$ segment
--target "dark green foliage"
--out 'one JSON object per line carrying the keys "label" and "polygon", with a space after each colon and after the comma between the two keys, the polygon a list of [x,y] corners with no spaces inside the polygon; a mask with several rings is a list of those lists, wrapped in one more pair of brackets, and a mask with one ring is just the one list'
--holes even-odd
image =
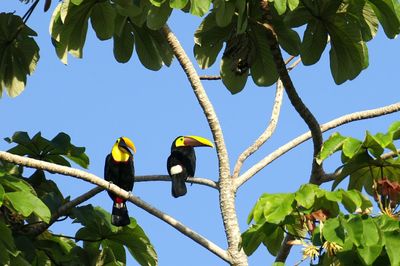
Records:
{"label": "dark green foliage", "polygon": [[0,13],[0,98],[2,95],[5,89],[10,97],[16,97],[24,90],[27,79],[27,75],[31,75],[35,71],[36,65],[39,59],[39,48],[32,36],[37,36],[36,32],[24,24],[20,17],[11,13]]}
{"label": "dark green foliage", "polygon": [[[68,215],[76,223],[81,223],[83,227],[77,231],[75,237],[76,241],[57,235],[53,235],[49,229],[43,228],[38,232],[34,229],[44,223],[54,223],[58,217],[51,217],[60,207],[69,202],[69,197],[64,197],[54,181],[47,179],[45,171],[36,170],[28,177],[24,177],[24,168],[0,161],[0,265],[102,265],[108,264],[117,265],[126,264],[125,246],[140,265],[157,265],[157,255],[149,240],[139,225],[131,218],[131,225],[120,229],[110,224],[110,214],[99,208],[94,208],[90,205],[82,207],[73,207]],[[8,152],[71,167],[72,161],[87,169],[90,160],[84,152],[86,148],[74,146],[66,133],[60,133],[51,140],[47,140],[38,133],[32,138],[25,132],[17,132],[10,138],[6,138],[7,142],[17,144]],[[81,239],[84,243],[82,248],[75,243]]]}

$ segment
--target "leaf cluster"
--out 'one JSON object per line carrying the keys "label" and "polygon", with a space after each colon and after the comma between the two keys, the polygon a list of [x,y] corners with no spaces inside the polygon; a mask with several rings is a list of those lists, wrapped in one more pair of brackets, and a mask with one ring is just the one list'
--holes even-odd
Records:
{"label": "leaf cluster", "polygon": [[[90,205],[67,208],[66,217],[73,219],[73,223],[80,223],[82,226],[72,238],[54,234],[47,228],[58,221],[57,211],[70,201],[70,197],[65,197],[55,182],[48,178],[43,170],[36,170],[27,177],[23,167],[0,161],[0,232],[2,236],[0,240],[0,265],[126,265],[126,259],[125,246],[140,265],[157,265],[157,255],[152,245],[144,232],[132,217],[130,225],[121,229],[111,225],[111,215],[100,208],[95,208]],[[73,145],[69,136],[64,133],[60,133],[51,140],[45,139],[39,132],[32,138],[25,132],[16,132],[13,136],[4,140],[17,145],[7,151],[12,153],[58,164],[68,166],[73,162],[85,168],[89,166],[89,159],[85,152],[85,148]],[[76,245],[78,241],[83,241],[83,246]]]}
{"label": "leaf cluster", "polygon": [[11,13],[0,13],[0,98],[2,95],[4,89],[10,97],[16,97],[24,90],[27,80],[27,75],[31,75],[35,70],[39,57],[39,48],[33,37],[37,36],[36,32],[24,24],[20,17]]}
{"label": "leaf cluster", "polygon": [[[220,72],[223,82],[232,94],[239,93],[244,87],[249,75],[257,86],[269,86],[276,82],[278,75],[265,32],[273,28],[280,46],[289,54],[295,56],[300,55],[305,65],[311,65],[318,62],[330,42],[330,68],[335,82],[339,84],[357,77],[368,65],[368,49],[366,43],[374,37],[378,29],[378,25],[381,24],[388,38],[394,38],[400,31],[400,3],[395,0],[376,1],[362,0],[320,0],[316,1],[308,0],[301,1],[295,0],[277,0],[269,1],[272,17],[272,25],[266,25],[264,14],[260,10],[259,1],[222,1],[214,1],[214,8],[205,18],[195,33],[195,40],[194,53],[200,67],[207,68],[213,64],[225,44],[225,50],[222,57]],[[294,30],[300,27],[305,28],[302,39],[298,36],[302,30]]]}
{"label": "leaf cluster", "polygon": [[315,220],[323,220],[336,217],[341,213],[340,206],[343,206],[349,213],[353,213],[357,210],[364,211],[372,206],[371,202],[358,191],[354,190],[344,191],[346,190],[328,191],[324,190],[313,184],[304,184],[299,190],[294,193],[264,194],[260,197],[250,213],[248,217],[248,223],[255,222],[242,235],[242,245],[246,254],[250,255],[263,243],[272,255],[276,255],[282,243],[285,232],[290,234],[297,238],[305,238],[311,232],[315,231]]}
{"label": "leaf cluster", "polygon": [[[349,177],[348,189],[356,189],[360,191],[363,189],[370,195],[374,195],[374,184],[381,179],[387,179],[396,182],[400,182],[400,160],[398,157],[398,151],[396,146],[396,142],[400,137],[400,122],[398,121],[390,125],[387,132],[374,134],[374,135],[367,131],[363,140],[359,140],[352,137],[346,137],[336,133],[332,134],[327,141],[324,142],[322,149],[318,156],[317,160],[321,162],[336,152],[340,152],[343,165],[335,171],[338,173],[333,183],[333,189],[339,185],[346,177]],[[384,152],[390,152],[392,156],[384,156]]]}

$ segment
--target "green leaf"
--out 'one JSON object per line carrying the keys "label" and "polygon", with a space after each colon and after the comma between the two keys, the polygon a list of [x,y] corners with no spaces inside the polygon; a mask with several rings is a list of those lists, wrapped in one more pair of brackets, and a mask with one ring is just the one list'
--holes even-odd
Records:
{"label": "green leaf", "polygon": [[294,28],[302,26],[307,23],[309,21],[314,19],[309,9],[301,5],[302,6],[299,6],[295,9],[285,14],[284,21],[287,26]]}
{"label": "green leaf", "polygon": [[328,34],[324,25],[322,21],[315,19],[310,20],[304,33],[303,41],[300,48],[300,52],[302,61],[305,65],[311,65],[316,63],[320,58],[327,44]]}
{"label": "green leaf", "polygon": [[274,1],[274,6],[280,16],[281,15],[284,13],[285,13],[287,5],[287,0],[274,0],[273,3]]}
{"label": "green leaf", "polygon": [[331,71],[336,84],[340,84],[348,80],[354,79],[368,64],[367,57],[368,59],[367,49],[364,43],[363,43],[358,21],[351,16],[342,13],[338,13],[330,18],[325,24],[331,39],[330,62]]}
{"label": "green leaf", "polygon": [[122,28],[119,34],[114,34],[113,39],[113,43],[114,45],[113,50],[114,56],[117,61],[121,63],[125,63],[128,62],[132,55],[134,47],[134,36],[132,32],[130,24],[127,22],[127,18],[125,16],[125,18],[121,16],[118,17],[124,21],[119,22],[123,24]]}
{"label": "green leaf", "polygon": [[361,217],[357,215],[358,216],[355,216],[348,221],[346,225],[344,225],[347,230],[349,236],[351,241],[358,247],[358,246],[362,246],[364,241],[363,236],[363,222]]}
{"label": "green leaf", "polygon": [[400,32],[400,17],[397,13],[396,10],[399,4],[397,0],[368,0],[368,2],[372,7],[374,11],[376,16],[383,27],[385,33],[388,37],[392,39],[396,37]]}
{"label": "green leaf", "polygon": [[32,186],[21,178],[6,174],[7,175],[0,175],[0,185],[1,183],[6,192],[11,192],[20,191],[26,193],[30,193],[35,194],[35,191]]}
{"label": "green leaf", "polygon": [[105,40],[109,39],[113,36],[114,32],[116,12],[114,7],[108,2],[100,2],[93,6],[92,12],[90,17],[92,26],[95,32],[97,37],[101,40]]}
{"label": "green leaf", "polygon": [[215,14],[216,22],[219,27],[225,27],[229,25],[235,12],[235,4],[237,4],[233,1],[217,0],[213,2]]}
{"label": "green leaf", "polygon": [[162,30],[158,30],[156,31],[149,31],[150,34],[154,44],[158,52],[161,57],[163,62],[166,66],[170,66],[174,57],[173,51],[172,50],[164,36],[161,31]]}
{"label": "green leaf", "polygon": [[380,144],[376,137],[371,135],[367,130],[364,142],[364,145],[373,156],[377,158],[381,156],[382,155],[384,151],[384,147],[382,147],[381,142]]}
{"label": "green leaf", "polygon": [[282,228],[273,224],[265,223],[263,227],[264,235],[267,236],[263,238],[263,243],[267,248],[271,255],[276,256],[278,253],[282,244],[283,239],[284,237],[284,233],[282,229]]}
{"label": "green leaf", "polygon": [[288,5],[290,10],[293,10],[297,8],[299,4],[299,0],[288,0]]}
{"label": "green leaf", "polygon": [[157,30],[161,28],[167,21],[172,11],[172,8],[170,7],[168,2],[164,2],[160,7],[154,6],[151,7],[148,14],[147,19],[147,27],[153,30]]}
{"label": "green leaf", "polygon": [[22,214],[25,217],[27,217],[33,213],[40,217],[44,222],[49,223],[51,214],[47,206],[38,198],[35,195],[21,191],[16,192],[10,192],[4,194],[4,200],[10,202],[12,206],[17,212]]}
{"label": "green leaf", "polygon": [[388,133],[391,133],[392,135],[393,140],[396,140],[400,138],[400,121],[397,121],[393,123],[389,126]]}
{"label": "green leaf", "polygon": [[24,89],[26,84],[27,76],[32,74],[35,71],[36,65],[39,59],[39,48],[32,36],[38,35],[34,31],[24,24],[21,18],[11,13],[0,13],[0,94],[0,98],[4,88],[10,97],[17,97]]}
{"label": "green leaf", "polygon": [[190,6],[190,13],[197,16],[201,17],[207,13],[209,11],[211,3],[211,0],[190,0],[191,5]]}
{"label": "green leaf", "polygon": [[359,152],[362,147],[362,142],[357,139],[351,137],[347,137],[344,142],[343,145],[342,150],[344,155],[350,159],[354,157],[353,156]]}
{"label": "green leaf", "polygon": [[386,231],[383,233],[385,245],[385,249],[389,257],[391,265],[400,265],[400,257],[398,252],[398,248],[400,245],[400,234],[399,230],[395,230],[397,231]]}
{"label": "green leaf", "polygon": [[226,27],[218,27],[216,23],[215,14],[211,13],[206,16],[199,26],[195,32],[194,37],[195,44],[194,49],[194,54],[199,65],[203,69],[207,68],[213,65],[219,53],[223,46],[223,42],[228,39],[233,26],[232,24]]}
{"label": "green leaf", "polygon": [[229,57],[223,57],[221,61],[220,73],[223,83],[229,91],[233,94],[235,94],[243,90],[244,87],[247,81],[249,71],[248,70],[243,73],[239,74],[235,70],[234,66],[235,64],[233,59]]}
{"label": "green leaf", "polygon": [[157,50],[157,49],[151,36],[146,28],[141,28],[133,25],[133,30],[135,37],[136,51],[138,55],[140,62],[147,68],[154,71],[159,70],[162,66],[163,61]]}
{"label": "green leaf", "polygon": [[301,41],[299,36],[297,32],[292,29],[285,24],[283,19],[281,16],[277,16],[274,12],[272,18],[272,22],[280,45],[288,54],[293,55],[299,55],[300,51],[300,47]]}
{"label": "green leaf", "polygon": [[270,50],[268,45],[266,45],[268,42],[266,35],[265,30],[259,26],[251,23],[251,30],[250,35],[252,38],[256,51],[256,56],[254,61],[250,69],[252,78],[255,84],[259,86],[269,86],[275,83],[279,76]]}
{"label": "green leaf", "polygon": [[343,200],[342,202],[347,211],[351,213],[355,212],[355,210],[361,206],[363,202],[362,199],[362,197],[359,191],[353,190],[349,190],[347,191],[342,191],[342,196]]}
{"label": "green leaf", "polygon": [[264,194],[265,200],[265,205],[263,206],[263,210],[264,216],[266,221],[274,224],[278,224],[282,222],[293,210],[292,204],[295,198],[295,194],[282,194],[279,193],[275,194]]}
{"label": "green leaf", "polygon": [[324,224],[323,229],[323,235],[326,240],[330,242],[334,242],[342,246],[343,246],[345,239],[345,231],[340,222],[338,218],[335,218],[331,219],[327,219]]}
{"label": "green leaf", "polygon": [[170,2],[170,7],[173,8],[178,9],[182,9],[188,4],[189,0],[172,0],[168,1]]}
{"label": "green leaf", "polygon": [[320,164],[328,157],[337,151],[341,149],[343,144],[346,139],[347,138],[343,136],[336,132],[331,135],[328,140],[326,140],[323,144],[321,151],[318,155],[316,159],[319,164]]}
{"label": "green leaf", "polygon": [[3,186],[0,184],[0,206],[2,206],[3,202],[4,195],[5,191]]}
{"label": "green leaf", "polygon": [[295,193],[295,201],[296,199],[298,205],[303,207],[307,209],[311,208],[313,206],[315,199],[315,190],[319,188],[315,185],[311,184],[304,184],[306,185],[302,185],[299,190]]}
{"label": "green leaf", "polygon": [[265,237],[265,235],[263,232],[262,228],[264,224],[260,225],[253,225],[243,233],[242,234],[241,238],[242,238],[241,246],[246,254],[248,256],[252,255],[262,242]]}
{"label": "green leaf", "polygon": [[[378,245],[366,246],[361,246],[357,248],[357,252],[358,252],[360,256],[359,257],[364,263],[366,265],[373,265],[373,264],[382,252],[383,246],[382,244],[376,244]],[[379,265],[379,264],[380,263],[376,264]]]}

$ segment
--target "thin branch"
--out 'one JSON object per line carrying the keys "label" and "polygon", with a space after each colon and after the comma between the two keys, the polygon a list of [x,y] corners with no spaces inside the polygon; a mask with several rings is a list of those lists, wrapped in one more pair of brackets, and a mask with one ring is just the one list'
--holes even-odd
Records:
{"label": "thin branch", "polygon": [[231,259],[226,251],[221,249],[221,248],[194,231],[187,227],[177,220],[170,216],[153,207],[149,204],[142,200],[138,197],[130,195],[128,200],[149,213],[157,217],[170,225],[185,235],[190,236],[190,238],[216,255],[228,263],[232,263]]}
{"label": "thin branch", "polygon": [[99,242],[105,239],[106,238],[93,239],[79,238],[71,236],[64,235],[60,234],[57,234],[51,233],[52,236],[57,237],[71,239],[76,241],[76,242],[80,241],[91,242]]}
{"label": "thin branch", "polygon": [[[202,185],[204,185],[215,189],[218,190],[219,188],[218,182],[209,179],[203,178],[193,177],[189,177],[186,182],[188,183],[192,183]],[[166,175],[147,175],[143,176],[135,176],[135,182],[139,182],[158,181],[165,181],[170,182],[171,180],[170,176]]]}
{"label": "thin branch", "polygon": [[[280,113],[280,108],[282,103],[283,93],[283,86],[282,82],[278,79],[276,86],[276,92],[274,104],[269,124],[266,129],[255,142],[240,155],[235,165],[233,174],[233,178],[237,178],[239,176],[241,168],[243,164],[246,159],[260,148],[272,135],[275,131],[278,120]],[[301,58],[298,58],[288,69],[289,72],[293,69],[301,62]],[[296,57],[292,56],[284,62],[286,64],[292,61]]]}
{"label": "thin branch", "polygon": [[216,75],[212,76],[208,75],[202,75],[204,76],[199,76],[199,79],[202,80],[220,80],[221,78],[221,76]]}
{"label": "thin branch", "polygon": [[[237,186],[239,187],[242,185],[257,173],[269,164],[290,150],[294,148],[305,141],[311,138],[311,133],[312,132],[308,131],[275,150],[253,166],[240,176],[237,179]],[[374,109],[361,111],[349,114],[342,116],[322,125],[321,126],[321,131],[324,132],[329,130],[351,122],[377,117],[389,114],[400,111],[400,102],[394,104]]]}
{"label": "thin branch", "polygon": [[23,229],[22,230],[24,234],[33,235],[38,235],[42,233],[50,227],[53,223],[57,222],[59,217],[63,216],[68,215],[71,209],[84,202],[91,198],[99,193],[105,189],[101,187],[96,187],[78,197],[73,200],[68,202],[61,206],[60,207],[57,211],[53,213],[50,220],[48,224],[42,221],[38,223],[25,225]]}
{"label": "thin branch", "polygon": [[291,103],[311,131],[313,143],[313,149],[312,168],[310,178],[310,183],[318,183],[320,178],[324,173],[322,166],[316,162],[316,158],[322,147],[323,141],[322,134],[319,123],[314,116],[303,102],[297,93],[295,88],[286,68],[279,45],[272,21],[273,20],[269,5],[269,1],[265,0],[260,0],[261,8],[264,12],[264,18],[265,23],[255,22],[261,26],[264,27],[267,41],[273,57],[279,75],[285,87],[285,89]]}
{"label": "thin branch", "polygon": [[283,90],[284,90],[282,82],[279,80],[277,81],[275,98],[271,116],[270,121],[266,129],[252,145],[250,146],[239,156],[234,168],[233,178],[238,178],[239,174],[245,160],[255,152],[271,137],[275,130],[277,125],[283,98]]}
{"label": "thin branch", "polygon": [[206,117],[215,142],[219,165],[219,189],[220,187],[219,199],[222,218],[227,239],[228,245],[228,253],[231,258],[231,263],[238,266],[244,265],[248,265],[247,257],[242,249],[238,249],[241,239],[241,235],[235,207],[235,196],[233,180],[230,175],[230,170],[229,159],[221,127],[213,107],[204,89],[198,74],[189,58],[176,37],[167,25],[164,25],[162,29],[164,36],[185,73],[189,81],[197,99]]}
{"label": "thin branch", "polygon": [[227,252],[210,241],[184,225],[172,217],[156,209],[133,195],[129,192],[122,189],[114,184],[110,183],[103,179],[93,174],[77,169],[34,159],[12,154],[4,151],[0,151],[0,159],[16,164],[28,167],[47,171],[73,177],[92,183],[110,191],[122,198],[126,199],[129,201],[142,208],[146,211],[154,215],[170,225],[185,235],[201,245],[224,260],[230,262]]}

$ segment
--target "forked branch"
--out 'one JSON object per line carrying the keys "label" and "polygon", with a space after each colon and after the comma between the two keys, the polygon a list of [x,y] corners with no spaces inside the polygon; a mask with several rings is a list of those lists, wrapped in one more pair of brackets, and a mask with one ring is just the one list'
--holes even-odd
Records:
{"label": "forked branch", "polygon": [[201,245],[224,260],[230,263],[230,258],[227,252],[212,242],[207,239],[186,226],[177,220],[170,216],[153,207],[139,198],[134,196],[129,192],[122,189],[114,184],[110,183],[103,179],[93,174],[77,169],[34,159],[12,154],[4,151],[0,151],[0,159],[12,163],[36,169],[38,169],[73,177],[92,183],[117,195],[129,201],[172,226],[177,230]]}
{"label": "forked branch", "polygon": [[[237,182],[237,186],[240,186],[250,179],[253,176],[269,164],[284,154],[302,143],[307,140],[311,138],[311,133],[312,132],[308,131],[285,144],[274,151],[265,157],[260,161],[254,165],[244,173],[238,177]],[[389,114],[400,111],[400,102],[394,104],[374,109],[356,112],[342,116],[331,121],[321,125],[321,133],[329,130],[351,122],[377,117]]]}

